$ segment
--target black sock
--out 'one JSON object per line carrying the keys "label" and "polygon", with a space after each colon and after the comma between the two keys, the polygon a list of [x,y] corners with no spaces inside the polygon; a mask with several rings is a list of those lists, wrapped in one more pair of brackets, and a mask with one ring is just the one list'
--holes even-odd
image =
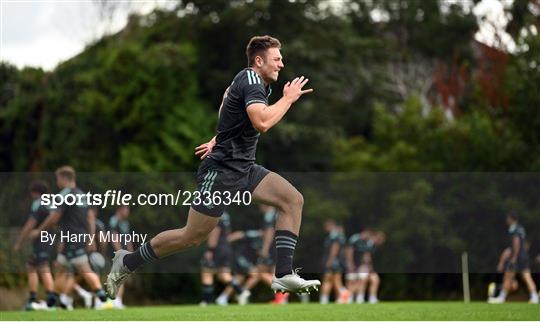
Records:
{"label": "black sock", "polygon": [[277,230],[275,233],[275,240],[277,257],[276,260],[276,277],[279,278],[292,273],[292,268],[293,256],[298,237],[298,236],[293,233],[289,231],[283,230]]}
{"label": "black sock", "polygon": [[48,291],[46,293],[46,299],[47,305],[48,307],[52,307],[56,305],[57,300],[57,296],[54,292]]}
{"label": "black sock", "polygon": [[106,294],[103,289],[99,289],[95,291],[95,294],[102,302],[106,302],[107,301],[107,297]]}
{"label": "black sock", "polygon": [[123,259],[124,264],[130,271],[134,271],[143,264],[151,262],[158,258],[153,249],[150,242],[147,242],[134,252],[126,255]]}
{"label": "black sock", "polygon": [[211,285],[203,284],[202,289],[202,300],[207,303],[209,304],[213,302],[212,301],[214,289],[213,285]]}
{"label": "black sock", "polygon": [[242,287],[236,280],[236,279],[233,278],[229,284],[233,287],[234,291],[238,294],[242,293],[244,289]]}
{"label": "black sock", "polygon": [[31,291],[30,293],[29,291],[29,295],[28,302],[35,302],[37,301],[37,297],[36,292]]}

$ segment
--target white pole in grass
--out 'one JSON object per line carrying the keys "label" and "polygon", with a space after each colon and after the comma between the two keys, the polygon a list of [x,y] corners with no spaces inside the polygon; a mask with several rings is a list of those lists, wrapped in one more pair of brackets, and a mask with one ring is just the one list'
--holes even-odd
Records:
{"label": "white pole in grass", "polygon": [[463,290],[464,302],[469,304],[470,300],[470,292],[469,279],[468,258],[468,253],[463,251],[462,256],[462,270]]}

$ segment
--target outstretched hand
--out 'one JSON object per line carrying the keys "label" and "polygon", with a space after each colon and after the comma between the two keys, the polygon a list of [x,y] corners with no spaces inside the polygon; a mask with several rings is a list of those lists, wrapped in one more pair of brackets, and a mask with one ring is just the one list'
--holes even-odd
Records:
{"label": "outstretched hand", "polygon": [[293,103],[300,98],[303,94],[307,94],[308,93],[313,92],[313,89],[308,89],[302,90],[302,88],[306,85],[309,80],[309,79],[302,76],[300,77],[297,77],[291,81],[286,83],[283,89],[283,96],[287,97],[291,99]]}
{"label": "outstretched hand", "polygon": [[201,160],[203,160],[212,150],[216,143],[215,138],[214,136],[209,142],[202,144],[195,148],[195,155],[200,157]]}

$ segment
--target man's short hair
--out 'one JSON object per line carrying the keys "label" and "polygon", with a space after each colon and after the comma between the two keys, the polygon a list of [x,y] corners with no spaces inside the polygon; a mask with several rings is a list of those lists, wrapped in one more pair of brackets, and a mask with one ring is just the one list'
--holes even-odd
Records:
{"label": "man's short hair", "polygon": [[76,173],[73,167],[66,165],[67,166],[63,166],[57,169],[55,173],[57,177],[61,177],[66,179],[69,181],[75,181],[76,177]]}
{"label": "man's short hair", "polygon": [[267,35],[263,36],[255,36],[251,38],[247,46],[246,50],[246,54],[248,61],[248,66],[253,66],[255,62],[255,56],[262,56],[264,59],[264,53],[270,48],[281,48],[281,44],[278,39],[272,37]]}
{"label": "man's short hair", "polygon": [[40,195],[43,194],[47,193],[49,189],[47,183],[41,180],[33,180],[30,186],[30,192],[34,192],[40,194]]}

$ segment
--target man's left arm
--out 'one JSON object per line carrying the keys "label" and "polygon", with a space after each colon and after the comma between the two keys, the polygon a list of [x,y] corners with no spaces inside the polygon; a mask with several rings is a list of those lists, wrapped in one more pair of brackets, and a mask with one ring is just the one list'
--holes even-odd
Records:
{"label": "man's left arm", "polygon": [[37,222],[34,217],[29,217],[31,218],[28,218],[20,233],[16,242],[14,246],[14,251],[19,251],[23,242],[30,233]]}
{"label": "man's left arm", "polygon": [[338,255],[340,249],[340,245],[339,242],[335,241],[334,241],[331,246],[329,256],[326,263],[325,262],[325,267],[330,268],[332,264]]}
{"label": "man's left arm", "polygon": [[195,155],[200,157],[201,160],[203,160],[212,150],[216,143],[216,136],[215,136],[209,141],[210,142],[204,143],[195,148]]}
{"label": "man's left arm", "polygon": [[37,227],[36,229],[32,230],[31,234],[31,238],[37,238],[39,235],[41,231],[45,231],[51,227],[59,221],[62,215],[60,211],[54,210],[56,211],[52,211],[42,223],[42,224]]}
{"label": "man's left arm", "polygon": [[87,229],[89,233],[92,238],[93,242],[87,244],[87,250],[90,252],[96,251],[97,247],[95,239],[96,231],[96,219],[97,213],[96,209],[92,208],[88,208],[87,213]]}
{"label": "man's left arm", "polygon": [[515,264],[519,255],[519,253],[521,249],[521,245],[520,238],[517,236],[513,236],[512,239],[512,253],[511,262]]}

